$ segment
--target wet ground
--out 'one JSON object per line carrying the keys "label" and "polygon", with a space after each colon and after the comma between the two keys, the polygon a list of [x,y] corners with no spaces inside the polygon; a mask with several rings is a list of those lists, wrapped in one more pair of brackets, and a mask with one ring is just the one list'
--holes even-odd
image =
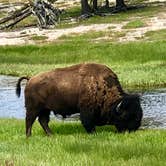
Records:
{"label": "wet ground", "polygon": [[[143,110],[144,114],[142,124],[142,128],[166,128],[166,89],[159,89],[161,90],[156,90],[148,92],[145,92],[141,93],[141,103]],[[18,78],[9,76],[0,76],[0,118],[16,118],[21,119],[25,118],[24,98],[23,91],[23,87],[22,90],[21,96],[19,99],[15,94],[15,86]],[[61,117],[57,118],[60,119],[60,118]]]}

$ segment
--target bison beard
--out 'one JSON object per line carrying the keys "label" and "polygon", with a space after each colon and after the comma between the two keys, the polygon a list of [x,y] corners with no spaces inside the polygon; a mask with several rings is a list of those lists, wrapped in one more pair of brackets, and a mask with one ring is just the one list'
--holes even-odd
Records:
{"label": "bison beard", "polygon": [[37,117],[38,117],[39,122],[46,133],[46,134],[50,135],[51,131],[48,125],[50,112],[52,111],[56,114],[60,114],[64,117],[75,113],[80,113],[80,119],[84,127],[88,133],[95,131],[95,126],[106,125],[106,124],[115,125],[120,132],[126,130],[130,131],[134,131],[138,129],[141,123],[142,115],[142,110],[140,104],[139,97],[135,95],[130,95],[125,93],[122,89],[117,77],[115,73],[105,65],[97,64],[80,64],[69,67],[56,69],[52,71],[46,72],[35,76],[31,78],[25,77],[21,77],[18,81],[16,89],[16,94],[20,97],[21,89],[20,84],[23,79],[28,79],[25,89],[25,96],[26,118],[26,133],[27,137],[31,135],[31,129],[34,122]]}

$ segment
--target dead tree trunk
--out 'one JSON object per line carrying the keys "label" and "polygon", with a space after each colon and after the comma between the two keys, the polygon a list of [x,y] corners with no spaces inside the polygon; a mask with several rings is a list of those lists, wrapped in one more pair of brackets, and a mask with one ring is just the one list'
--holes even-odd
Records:
{"label": "dead tree trunk", "polygon": [[58,8],[54,8],[51,4],[46,2],[43,0],[35,0],[35,2],[29,1],[29,3],[24,5],[21,9],[15,11],[13,14],[1,19],[0,20],[0,25],[2,25],[0,28],[0,29],[4,29],[7,28],[12,27],[19,22],[32,14],[33,14],[37,17],[39,25],[41,28],[45,28],[50,26],[51,25],[56,25],[60,20],[60,15],[62,12]]}
{"label": "dead tree trunk", "polygon": [[109,7],[109,0],[106,0],[105,5],[108,9]]}
{"label": "dead tree trunk", "polygon": [[14,18],[18,17],[23,14],[27,12],[29,9],[28,10],[29,5],[27,4],[20,9],[14,12],[13,14],[1,19],[0,22],[0,24],[4,23],[12,19],[16,19]]}
{"label": "dead tree trunk", "polygon": [[124,0],[116,0],[116,7],[118,10],[122,10],[126,9],[126,4],[125,6]]}
{"label": "dead tree trunk", "polygon": [[7,28],[12,27],[19,22],[25,18],[31,15],[32,13],[32,11],[30,10],[24,13],[19,17],[16,18],[10,23],[1,28],[2,29],[3,29]]}
{"label": "dead tree trunk", "polygon": [[96,11],[97,9],[97,0],[93,0],[93,11]]}
{"label": "dead tree trunk", "polygon": [[81,13],[83,14],[87,14],[91,13],[91,8],[88,3],[88,0],[81,0]]}

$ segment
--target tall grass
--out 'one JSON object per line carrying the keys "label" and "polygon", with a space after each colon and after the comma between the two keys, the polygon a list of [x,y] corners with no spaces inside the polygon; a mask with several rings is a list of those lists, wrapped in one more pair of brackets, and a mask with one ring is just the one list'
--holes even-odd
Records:
{"label": "tall grass", "polygon": [[22,63],[27,64],[63,64],[78,63],[86,61],[97,61],[102,63],[106,63],[110,64],[111,63],[115,64],[116,63],[120,64],[132,62],[139,64],[140,63],[145,63],[151,61],[166,61],[166,55],[165,50],[166,48],[165,41],[161,42],[150,42],[142,43],[144,42],[128,43],[124,44],[120,43],[116,44],[108,43],[93,43],[79,42],[76,37],[75,41],[64,43],[57,43],[49,45],[41,46],[18,46],[0,47],[0,60],[1,58],[0,64],[6,63],[13,64],[17,63],[20,64]]}
{"label": "tall grass", "polygon": [[0,163],[5,165],[5,163],[13,163],[13,165],[20,165],[24,166],[31,165],[49,165],[65,166],[76,165],[85,165],[89,166],[94,165],[100,166],[121,165],[141,165],[139,166],[148,165],[154,165],[163,166],[166,162],[166,130],[140,130],[134,133],[126,133],[120,134],[116,133],[112,128],[108,126],[102,127],[98,127],[96,134],[89,135],[85,132],[83,128],[79,122],[74,123],[68,122],[56,122],[52,120],[51,125],[50,124],[53,134],[50,138],[46,136],[38,123],[35,123],[33,127],[33,134],[31,138],[27,139],[25,138],[24,129],[24,120],[4,119],[0,119]]}
{"label": "tall grass", "polygon": [[44,71],[59,67],[67,66],[72,64],[86,62],[91,62],[102,63],[107,65],[111,67],[118,75],[120,80],[125,87],[152,87],[165,86],[166,74],[166,41],[146,42],[141,42],[119,43],[114,44],[107,42],[97,43],[90,41],[85,38],[85,40],[79,40],[79,37],[74,37],[73,39],[65,42],[54,43],[49,45],[37,46],[29,45],[31,46],[16,46],[0,47],[0,74],[19,75],[17,76],[26,75],[32,75]]}

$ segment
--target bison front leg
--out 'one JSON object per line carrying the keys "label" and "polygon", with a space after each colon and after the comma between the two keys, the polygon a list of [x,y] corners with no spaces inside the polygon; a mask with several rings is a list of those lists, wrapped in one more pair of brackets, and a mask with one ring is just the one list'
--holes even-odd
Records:
{"label": "bison front leg", "polygon": [[85,110],[81,110],[80,113],[80,119],[82,123],[82,124],[87,132],[88,133],[93,133],[95,130],[95,126],[94,117],[93,113],[89,113],[89,111],[88,111],[84,109]]}
{"label": "bison front leg", "polygon": [[50,119],[49,118],[50,114],[50,110],[46,109],[45,109],[41,111],[40,111],[39,115],[39,119],[38,119],[40,124],[44,130],[45,132],[48,136],[51,135],[51,131],[48,125]]}

